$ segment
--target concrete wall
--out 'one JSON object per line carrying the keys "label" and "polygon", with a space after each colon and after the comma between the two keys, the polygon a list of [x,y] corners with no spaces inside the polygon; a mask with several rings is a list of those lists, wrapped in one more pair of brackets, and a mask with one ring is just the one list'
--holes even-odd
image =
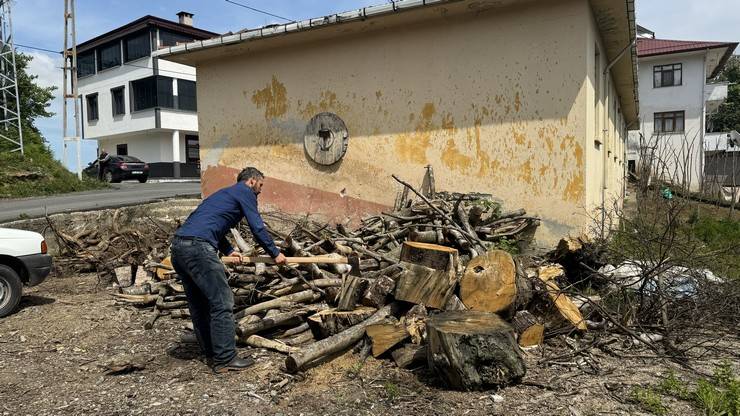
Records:
{"label": "concrete wall", "polygon": [[[644,58],[639,60],[639,90],[641,114],[640,130],[644,138],[644,144],[655,151],[646,151],[654,155],[652,164],[654,172],[662,179],[686,185],[693,191],[699,191],[703,169],[704,111],[704,99],[706,80],[705,63],[705,51],[684,54],[675,54]],[[654,133],[654,112],[685,111],[685,133],[663,134]],[[653,88],[653,67],[657,65],[675,64],[682,63],[683,76],[682,85],[670,87]]]}
{"label": "concrete wall", "polygon": [[[173,162],[172,141],[172,133],[165,131],[156,131],[142,132],[135,135],[122,136],[113,138],[105,138],[99,140],[99,147],[107,150],[112,153],[115,153],[117,144],[127,144],[128,148],[128,154],[138,158],[146,162]],[[184,135],[180,140],[184,149]]]}
{"label": "concrete wall", "polygon": [[[453,16],[399,28],[348,36],[321,43],[305,43],[205,61],[198,69],[199,118],[203,190],[205,195],[232,183],[238,170],[248,165],[258,166],[269,176],[262,200],[290,211],[320,211],[335,219],[375,211],[391,204],[399,187],[389,176],[394,173],[418,185],[428,164],[434,166],[437,189],[489,192],[504,200],[507,208],[523,208],[545,219],[536,238],[546,244],[570,232],[578,232],[588,223],[587,212],[600,198],[603,150],[594,149],[594,137],[600,129],[594,108],[593,47],[599,40],[588,2],[584,0],[546,2]],[[321,111],[336,112],[346,123],[350,136],[346,158],[331,167],[321,167],[309,161],[303,150],[303,133],[309,119]],[[614,154],[620,153],[621,138],[612,133],[606,144]],[[614,167],[608,185],[619,189]],[[605,102],[612,102],[613,88],[605,94]]]}

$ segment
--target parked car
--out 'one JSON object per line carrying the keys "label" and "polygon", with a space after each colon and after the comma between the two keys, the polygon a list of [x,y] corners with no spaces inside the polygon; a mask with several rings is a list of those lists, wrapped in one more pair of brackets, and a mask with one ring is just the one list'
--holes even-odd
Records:
{"label": "parked car", "polygon": [[52,265],[52,257],[47,254],[47,245],[42,235],[35,232],[6,228],[0,228],[0,317],[7,316],[15,310],[21,299],[23,285],[31,287],[39,284],[49,275]]}
{"label": "parked car", "polygon": [[[123,180],[135,179],[142,183],[147,182],[149,173],[149,165],[135,157],[120,155],[112,155],[103,173],[103,180],[109,183],[117,183]],[[88,163],[88,167],[83,170],[84,174],[91,177],[97,177],[98,173],[97,161]]]}

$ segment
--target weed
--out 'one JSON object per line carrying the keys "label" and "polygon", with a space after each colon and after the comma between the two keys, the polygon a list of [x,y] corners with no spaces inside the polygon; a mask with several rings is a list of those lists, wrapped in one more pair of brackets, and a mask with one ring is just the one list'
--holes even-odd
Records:
{"label": "weed", "polygon": [[637,386],[633,388],[631,395],[631,399],[643,408],[644,410],[659,416],[667,414],[668,409],[662,402],[661,396],[654,389]]}
{"label": "weed", "polygon": [[390,401],[395,400],[400,394],[400,388],[396,384],[389,381],[388,381],[384,384],[384,388],[387,396]]}
{"label": "weed", "polygon": [[519,249],[515,240],[506,238],[507,237],[502,237],[496,241],[492,243],[488,244],[488,247],[492,249],[497,249],[505,251],[511,254],[519,254]]}
{"label": "weed", "polygon": [[669,373],[668,377],[659,384],[658,390],[663,393],[691,403],[694,406],[703,411],[706,416],[740,416],[740,379],[735,376],[730,363],[723,363],[716,368],[713,377],[698,380],[696,388],[691,390],[684,381],[679,380],[674,373]]}

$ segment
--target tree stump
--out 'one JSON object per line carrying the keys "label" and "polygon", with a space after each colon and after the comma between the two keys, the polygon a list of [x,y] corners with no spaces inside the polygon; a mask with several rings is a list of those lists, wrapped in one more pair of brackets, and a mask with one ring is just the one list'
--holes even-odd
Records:
{"label": "tree stump", "polygon": [[402,262],[405,269],[398,277],[394,294],[395,299],[413,303],[420,304],[437,309],[444,309],[450,296],[452,295],[456,284],[456,279],[455,274],[445,270],[436,270],[424,266]]}
{"label": "tree stump", "polygon": [[534,315],[527,311],[518,311],[512,320],[512,324],[518,335],[518,344],[523,347],[536,346],[542,344],[544,335],[544,325],[536,319]]}
{"label": "tree stump", "polygon": [[448,311],[430,317],[427,322],[428,346],[428,361],[430,368],[436,372],[449,387],[464,390],[472,390],[485,389],[514,382],[522,378],[526,372],[525,365],[514,337],[514,333],[512,327],[495,314],[481,311]]}
{"label": "tree stump", "polygon": [[517,295],[517,286],[516,282],[517,274],[515,262],[510,254],[501,250],[492,250],[480,256],[473,258],[468,264],[460,282],[460,297],[464,305],[471,310],[490,312],[499,312],[507,310],[515,302]]}

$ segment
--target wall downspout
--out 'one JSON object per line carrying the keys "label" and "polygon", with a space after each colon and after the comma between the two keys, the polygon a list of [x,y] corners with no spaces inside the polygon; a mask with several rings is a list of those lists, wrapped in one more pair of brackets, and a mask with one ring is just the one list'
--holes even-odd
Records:
{"label": "wall downspout", "polygon": [[[707,48],[703,57],[702,65],[703,67],[701,87],[701,99],[700,103],[701,107],[700,124],[700,129],[699,136],[700,140],[699,144],[700,148],[698,149],[699,157],[699,173],[698,177],[699,181],[699,190],[702,194],[704,191],[704,174],[705,176],[704,167],[705,162],[704,149],[704,145],[706,126],[706,110],[705,91],[707,79],[706,65],[706,61],[709,50]],[[686,123],[685,119],[683,123]]]}
{"label": "wall downspout", "polygon": [[602,161],[601,214],[601,237],[605,238],[606,208],[606,198],[608,163],[608,133],[609,101],[608,92],[609,82],[607,77],[611,69],[625,54],[629,50],[636,44],[636,38],[633,38],[629,44],[605,67],[602,77],[602,83],[603,87],[601,90],[605,98],[604,103],[604,109],[602,137]]}

